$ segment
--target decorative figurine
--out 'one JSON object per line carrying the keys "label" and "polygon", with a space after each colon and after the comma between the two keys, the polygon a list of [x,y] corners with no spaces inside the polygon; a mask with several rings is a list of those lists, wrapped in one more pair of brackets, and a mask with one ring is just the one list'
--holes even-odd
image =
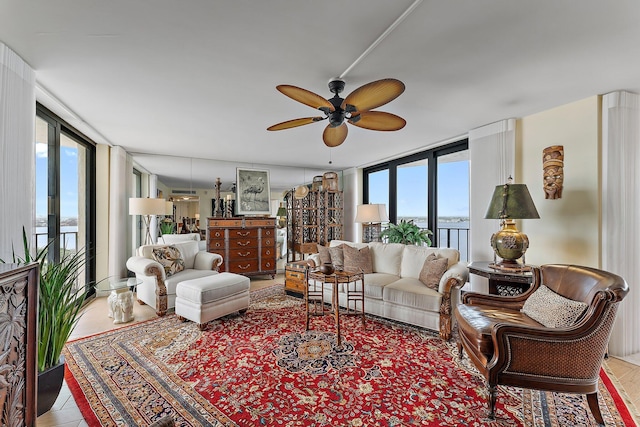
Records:
{"label": "decorative figurine", "polygon": [[559,145],[543,148],[543,186],[545,193],[545,199],[558,199],[562,197],[563,184],[564,174],[563,170],[564,150],[563,146]]}

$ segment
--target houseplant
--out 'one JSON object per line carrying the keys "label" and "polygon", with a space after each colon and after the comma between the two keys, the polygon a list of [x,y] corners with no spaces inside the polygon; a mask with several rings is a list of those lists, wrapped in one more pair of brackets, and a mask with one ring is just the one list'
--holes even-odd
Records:
{"label": "houseplant", "polygon": [[402,220],[397,224],[390,224],[389,228],[383,231],[380,235],[381,239],[386,237],[389,243],[397,243],[417,245],[422,245],[431,246],[431,240],[429,236],[433,234],[430,230],[420,228],[411,221]]}
{"label": "houseplant", "polygon": [[32,254],[26,232],[23,226],[23,249],[25,254],[21,257],[17,256],[14,251],[12,262],[18,264],[37,262],[40,268],[38,310],[38,389],[37,412],[38,416],[49,410],[55,401],[61,388],[64,375],[64,360],[61,354],[64,346],[82,314],[82,309],[89,286],[77,289],[76,284],[86,262],[86,254],[84,250],[73,252],[68,251],[62,254],[60,262],[49,262],[47,256],[51,243]]}

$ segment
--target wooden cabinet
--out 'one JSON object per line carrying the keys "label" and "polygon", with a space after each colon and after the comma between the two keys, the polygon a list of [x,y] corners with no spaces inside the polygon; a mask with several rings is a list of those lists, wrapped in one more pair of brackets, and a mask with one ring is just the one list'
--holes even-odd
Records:
{"label": "wooden cabinet", "polygon": [[0,305],[0,327],[3,331],[4,340],[2,347],[0,364],[4,367],[0,374],[0,381],[3,385],[0,389],[0,411],[1,425],[36,426],[37,345],[37,333],[36,329],[38,304],[37,300],[39,280],[38,265],[34,263],[24,266],[19,266],[12,264],[0,264],[0,298],[4,303]]}
{"label": "wooden cabinet", "polygon": [[287,210],[287,230],[288,246],[287,262],[295,261],[298,253],[301,259],[305,254],[317,252],[316,244],[327,245],[331,240],[343,238],[343,193],[339,191],[316,191],[312,190],[302,199],[293,198],[293,192],[289,192],[285,198]]}
{"label": "wooden cabinet", "polygon": [[305,274],[307,267],[306,265],[295,264],[293,263],[288,263],[285,267],[285,290],[288,291],[299,294],[304,294],[305,288]]}
{"label": "wooden cabinet", "polygon": [[276,262],[277,258],[276,245],[276,218],[239,217],[235,218],[213,218],[208,218],[207,239],[207,251],[222,255],[224,261],[219,271],[230,272],[245,275],[271,275],[274,279],[276,272]]}

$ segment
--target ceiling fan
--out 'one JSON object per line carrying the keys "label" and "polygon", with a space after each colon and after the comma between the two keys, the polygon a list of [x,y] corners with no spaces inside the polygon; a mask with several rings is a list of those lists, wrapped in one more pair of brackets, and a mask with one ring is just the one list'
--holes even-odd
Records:
{"label": "ceiling fan", "polygon": [[347,136],[348,131],[345,120],[351,124],[366,129],[381,131],[395,131],[403,128],[406,124],[405,119],[390,113],[371,110],[386,104],[396,98],[404,92],[405,86],[401,81],[389,78],[375,81],[364,85],[355,90],[343,99],[338,95],[344,90],[345,84],[344,80],[337,78],[329,81],[328,86],[334,97],[327,99],[307,90],[291,85],[279,85],[275,88],[285,95],[299,102],[322,111],[324,116],[300,118],[287,121],[271,126],[267,130],[274,131],[292,128],[329,119],[329,123],[323,133],[323,142],[330,147],[336,147],[343,143]]}

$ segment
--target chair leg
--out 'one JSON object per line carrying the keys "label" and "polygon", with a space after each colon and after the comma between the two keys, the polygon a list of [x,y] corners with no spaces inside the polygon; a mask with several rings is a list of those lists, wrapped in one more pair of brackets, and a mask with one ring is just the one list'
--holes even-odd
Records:
{"label": "chair leg", "polygon": [[488,385],[488,390],[489,396],[488,403],[489,409],[489,413],[488,418],[491,420],[495,420],[495,409],[497,397],[497,385]]}
{"label": "chair leg", "polygon": [[599,407],[598,400],[598,395],[597,391],[594,393],[587,394],[587,399],[588,405],[596,421],[599,425],[604,426],[604,421]]}
{"label": "chair leg", "polygon": [[461,341],[458,340],[457,344],[457,348],[459,353],[459,359],[462,360],[463,356],[463,347]]}

